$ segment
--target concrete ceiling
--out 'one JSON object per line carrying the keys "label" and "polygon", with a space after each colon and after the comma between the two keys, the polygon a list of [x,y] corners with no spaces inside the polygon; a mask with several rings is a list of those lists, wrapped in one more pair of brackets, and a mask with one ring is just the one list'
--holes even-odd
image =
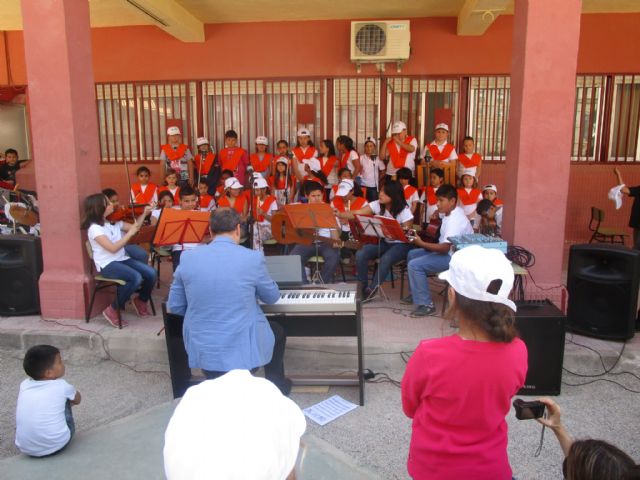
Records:
{"label": "concrete ceiling", "polygon": [[[513,0],[292,0],[89,0],[92,27],[139,25],[156,25],[183,41],[204,41],[203,25],[209,23],[232,23],[241,22],[345,19],[371,19],[432,17],[445,16],[458,18],[458,33],[466,35],[481,35],[499,14],[513,14]],[[583,0],[583,13],[621,13],[640,12],[640,0]],[[22,26],[19,0],[0,0],[0,30],[20,30]],[[149,16],[144,10],[162,21],[163,25]]]}

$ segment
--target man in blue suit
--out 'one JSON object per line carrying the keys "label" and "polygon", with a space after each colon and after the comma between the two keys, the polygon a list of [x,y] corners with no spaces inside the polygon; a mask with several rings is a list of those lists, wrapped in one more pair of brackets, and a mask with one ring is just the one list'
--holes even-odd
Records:
{"label": "man in blue suit", "polygon": [[220,208],[211,213],[210,230],[214,239],[211,243],[183,253],[180,264],[175,272],[168,299],[168,310],[172,313],[184,316],[183,336],[190,368],[201,368],[208,379],[216,378],[231,370],[238,369],[253,370],[264,365],[266,378],[271,381],[286,395],[291,391],[291,381],[284,376],[283,360],[286,338],[282,327],[274,322],[268,322],[256,299],[272,305],[280,298],[279,289],[268,273],[263,253],[239,246],[241,217],[233,208]]}

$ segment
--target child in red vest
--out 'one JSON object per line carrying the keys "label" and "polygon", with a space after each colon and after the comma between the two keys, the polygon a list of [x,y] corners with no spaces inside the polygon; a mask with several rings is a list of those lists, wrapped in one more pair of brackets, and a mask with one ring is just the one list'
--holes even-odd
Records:
{"label": "child in red vest", "polygon": [[253,240],[253,250],[263,250],[263,242],[272,238],[271,223],[272,216],[278,208],[277,202],[275,197],[268,194],[268,184],[266,179],[259,177],[254,181],[254,186],[253,209],[255,218]]}
{"label": "child in red vest", "polygon": [[[325,188],[328,190],[338,183],[339,179],[338,178],[339,163],[333,142],[329,139],[325,139],[320,142],[319,149],[320,153],[318,157],[321,166],[321,170],[327,179],[327,184]],[[325,190],[325,199],[329,198],[329,192]]]}
{"label": "child in red vest", "polygon": [[149,181],[151,173],[149,169],[145,166],[142,166],[137,169],[136,174],[139,181],[131,185],[131,199],[134,204],[148,204],[157,203],[158,187]]}
{"label": "child in red vest", "polygon": [[479,153],[475,152],[475,143],[473,137],[469,136],[466,136],[463,141],[463,147],[464,153],[461,153],[458,157],[457,171],[456,174],[459,180],[464,173],[468,173],[478,178],[479,178],[481,170],[482,158]]}
{"label": "child in red vest", "polygon": [[291,175],[291,160],[289,159],[288,144],[285,140],[280,140],[277,145],[277,157],[274,164],[274,171],[269,180],[269,184],[279,206],[282,206],[293,201],[294,181]]}
{"label": "child in red vest", "polygon": [[208,185],[206,179],[201,178],[198,185],[199,201],[198,205],[201,211],[210,211],[215,209],[216,204],[215,199],[212,195],[208,194]]}
{"label": "child in red vest", "polygon": [[340,135],[336,140],[336,146],[340,159],[339,168],[348,168],[350,171],[353,179],[359,184],[359,176],[362,169],[360,162],[359,155],[355,149],[353,139],[346,135]]}
{"label": "child in red vest", "polygon": [[318,152],[311,140],[311,134],[309,130],[305,128],[300,128],[297,133],[297,142],[295,147],[292,152],[296,159],[298,160],[300,173],[304,175],[304,166],[311,158],[315,158],[318,156]]}
{"label": "child in red vest", "polygon": [[271,175],[273,167],[273,155],[267,152],[268,140],[266,136],[258,136],[255,141],[256,153],[250,155],[250,163],[253,168],[254,172],[259,174],[266,179]]}
{"label": "child in red vest", "polygon": [[413,173],[415,170],[415,158],[418,148],[418,144],[416,138],[408,135],[406,123],[398,121],[393,124],[391,131],[391,137],[386,139],[382,144],[380,148],[380,158],[388,162],[386,167],[387,171],[387,180],[394,180],[397,170],[404,167],[409,168]]}
{"label": "child in red vest", "polygon": [[233,130],[228,130],[225,134],[225,148],[219,151],[218,156],[222,171],[223,170],[230,170],[233,176],[239,179],[240,183],[243,184],[246,176],[246,168],[249,163],[249,158],[247,152],[242,148],[238,146],[238,134]]}
{"label": "child in red vest", "polygon": [[377,143],[374,137],[367,137],[364,146],[364,152],[360,157],[362,185],[366,190],[366,197],[368,201],[374,201],[378,199],[378,193],[382,177],[386,167],[383,161],[377,157],[376,147]]}
{"label": "child in red vest", "polygon": [[182,139],[180,129],[175,126],[167,128],[168,143],[161,146],[160,162],[163,176],[170,170],[177,172],[179,184],[183,185],[194,179],[194,167],[193,156],[188,146],[182,143]]}
{"label": "child in red vest", "polygon": [[429,224],[433,216],[438,210],[436,193],[439,187],[443,185],[444,181],[444,171],[439,168],[432,168],[430,171],[429,181],[430,179],[430,185],[422,188],[421,197],[421,201],[423,204],[423,212],[421,221],[423,225]]}
{"label": "child in red vest", "polygon": [[492,201],[496,207],[500,208],[504,205],[502,200],[497,197],[497,186],[493,184],[489,184],[484,186],[482,190],[482,194],[483,198]]}
{"label": "child in red vest", "polygon": [[449,127],[446,123],[440,123],[436,125],[434,134],[435,138],[432,142],[425,147],[425,157],[431,157],[432,166],[437,167],[442,167],[442,164],[447,163],[455,163],[458,157],[455,148],[452,144],[448,143]]}
{"label": "child in red vest", "polygon": [[462,187],[458,189],[458,204],[463,210],[468,219],[473,223],[476,217],[476,207],[478,203],[482,198],[482,193],[478,188],[474,188],[476,181],[475,177],[469,174],[463,174],[461,179]]}
{"label": "child in red vest", "polygon": [[[345,178],[338,184],[335,196],[331,202],[331,205],[336,211],[343,212],[360,210],[368,205],[368,203],[362,194],[361,189],[357,187],[352,179]],[[350,229],[348,220],[340,218],[341,230],[342,230],[341,237],[342,240],[347,240],[349,237]]]}
{"label": "child in red vest", "polygon": [[177,184],[178,180],[178,174],[172,170],[168,170],[165,175],[165,185],[157,190],[159,194],[164,191],[169,191],[172,195],[175,203],[179,203],[180,188]]}
{"label": "child in red vest", "polygon": [[397,178],[401,185],[403,186],[405,199],[411,210],[414,215],[420,201],[419,196],[418,189],[412,185],[410,183],[413,177],[411,170],[405,167],[403,167],[397,171]]}
{"label": "child in red vest", "polygon": [[164,208],[173,208],[174,204],[173,196],[170,191],[166,190],[159,193],[158,198],[158,203],[155,209],[151,212],[150,221],[150,225],[154,226],[158,223],[159,219],[161,213]]}
{"label": "child in red vest", "polygon": [[[220,166],[218,162],[216,162],[216,154],[210,146],[208,138],[200,137],[197,140],[198,153],[195,157],[195,169],[197,172],[197,182],[199,183],[200,179],[206,179],[210,176],[220,175]],[[215,184],[215,177],[214,179],[213,178]]]}

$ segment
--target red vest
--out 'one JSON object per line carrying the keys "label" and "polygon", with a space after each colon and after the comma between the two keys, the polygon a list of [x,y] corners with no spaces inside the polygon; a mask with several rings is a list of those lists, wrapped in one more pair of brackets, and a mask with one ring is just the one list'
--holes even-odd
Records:
{"label": "red vest", "polygon": [[411,185],[408,185],[404,187],[404,194],[405,200],[409,200],[413,194],[417,192],[417,189]]}
{"label": "red vest", "polygon": [[321,170],[324,175],[328,177],[335,166],[338,159],[334,156],[332,156],[327,158],[323,157],[319,158],[319,160],[321,164]]}
{"label": "red vest", "polygon": [[496,198],[493,202],[496,207],[500,207],[504,205],[503,201],[501,199]]}
{"label": "red vest", "polygon": [[[366,202],[365,198],[361,197],[354,197],[350,204],[349,209],[351,211],[361,210]],[[341,212],[346,212],[346,206],[343,197],[336,196],[332,201],[332,205]]]}
{"label": "red vest", "polygon": [[482,158],[478,153],[473,153],[470,158],[465,153],[458,155],[458,161],[466,168],[476,167],[480,165]]}
{"label": "red vest", "polygon": [[[245,204],[247,200],[247,198],[244,194],[240,194],[235,200],[233,207],[238,213],[242,214],[244,209]],[[218,201],[218,207],[231,207],[229,199],[230,198],[225,195],[220,197]]]}
{"label": "red vest", "polygon": [[236,172],[238,168],[239,163],[245,151],[239,147],[233,148],[225,148],[220,151],[218,155],[219,155],[222,170],[231,170],[232,172]]}
{"label": "red vest", "polygon": [[471,189],[468,193],[465,188],[460,188],[456,191],[458,191],[458,197],[463,205],[471,205],[477,203],[478,199],[481,195],[481,191],[478,189]]}
{"label": "red vest", "polygon": [[214,197],[208,194],[203,194],[205,195],[200,195],[199,203],[199,207],[204,209],[208,208],[210,204]]}
{"label": "red vest", "polygon": [[[351,151],[348,151],[342,155],[340,162],[340,168],[346,168],[348,164],[348,161],[350,157],[351,153]],[[359,156],[358,154],[358,158],[359,160]]]}
{"label": "red vest", "polygon": [[273,189],[282,190],[286,188],[287,188],[287,183],[292,184],[291,180],[289,177],[289,182],[287,182],[287,177],[281,176],[282,177],[278,177],[277,181],[275,176],[270,176],[269,179],[269,184]]}
{"label": "red vest", "polygon": [[316,151],[315,147],[309,146],[308,146],[306,151],[304,153],[301,147],[294,147],[293,152],[299,161],[301,161],[305,159],[309,159],[313,158]]}
{"label": "red vest", "polygon": [[174,161],[178,160],[183,157],[184,157],[188,148],[185,144],[180,144],[177,149],[174,150],[172,146],[167,144],[161,146],[161,150],[162,149],[169,160]]}
{"label": "red vest", "polygon": [[426,193],[426,198],[428,205],[434,205],[437,203],[436,190],[434,187],[430,186],[427,187],[423,187],[422,190],[427,192]]}
{"label": "red vest", "polygon": [[[398,169],[404,167],[406,163],[406,159],[409,153],[409,152],[405,150],[400,148],[396,144],[394,140],[387,142],[387,148],[392,162],[395,168]],[[408,136],[405,139],[404,144],[410,144],[414,137]]]}
{"label": "red vest", "polygon": [[134,183],[131,188],[132,190],[133,202],[137,204],[150,204],[152,201],[155,193],[157,189],[156,185],[150,182],[147,185],[143,194],[141,186],[139,183]]}
{"label": "red vest", "polygon": [[433,144],[428,144],[428,148],[432,158],[435,161],[444,161],[448,159],[455,147],[451,144],[446,144],[441,153],[437,145]]}
{"label": "red vest", "polygon": [[[174,204],[177,204],[179,201],[179,195],[180,189],[178,186],[176,190],[173,194],[174,200]],[[170,191],[168,187],[167,186],[163,186],[158,189],[158,194],[159,194],[164,191]]]}
{"label": "red vest", "polygon": [[[261,205],[257,205],[259,200],[258,197],[254,197],[254,211],[257,211],[258,207],[265,212],[268,212],[271,206],[276,200],[275,196],[267,195]],[[263,222],[265,219],[264,215],[260,215],[256,214],[256,218],[258,222]]]}
{"label": "red vest", "polygon": [[263,158],[261,161],[258,154],[250,154],[250,161],[252,167],[253,167],[255,172],[264,172],[268,170],[270,166],[273,157],[270,153],[265,153]]}
{"label": "red vest", "polygon": [[205,157],[203,161],[200,153],[195,156],[195,167],[200,173],[200,175],[208,175],[211,168],[215,159],[215,153],[209,151]]}

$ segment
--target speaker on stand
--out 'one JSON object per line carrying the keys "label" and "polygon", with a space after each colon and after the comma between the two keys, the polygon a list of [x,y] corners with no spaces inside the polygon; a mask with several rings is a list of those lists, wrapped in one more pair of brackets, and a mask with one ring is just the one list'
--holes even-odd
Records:
{"label": "speaker on stand", "polygon": [[27,235],[0,235],[0,315],[7,316],[36,314],[40,313],[40,305],[38,281],[43,269],[41,238]]}
{"label": "speaker on stand", "polygon": [[634,337],[638,308],[638,293],[640,286],[640,251],[632,250],[620,245],[606,244],[593,244],[573,245],[570,249],[567,287],[569,296],[567,315],[568,328],[576,333],[608,340],[626,340]]}

